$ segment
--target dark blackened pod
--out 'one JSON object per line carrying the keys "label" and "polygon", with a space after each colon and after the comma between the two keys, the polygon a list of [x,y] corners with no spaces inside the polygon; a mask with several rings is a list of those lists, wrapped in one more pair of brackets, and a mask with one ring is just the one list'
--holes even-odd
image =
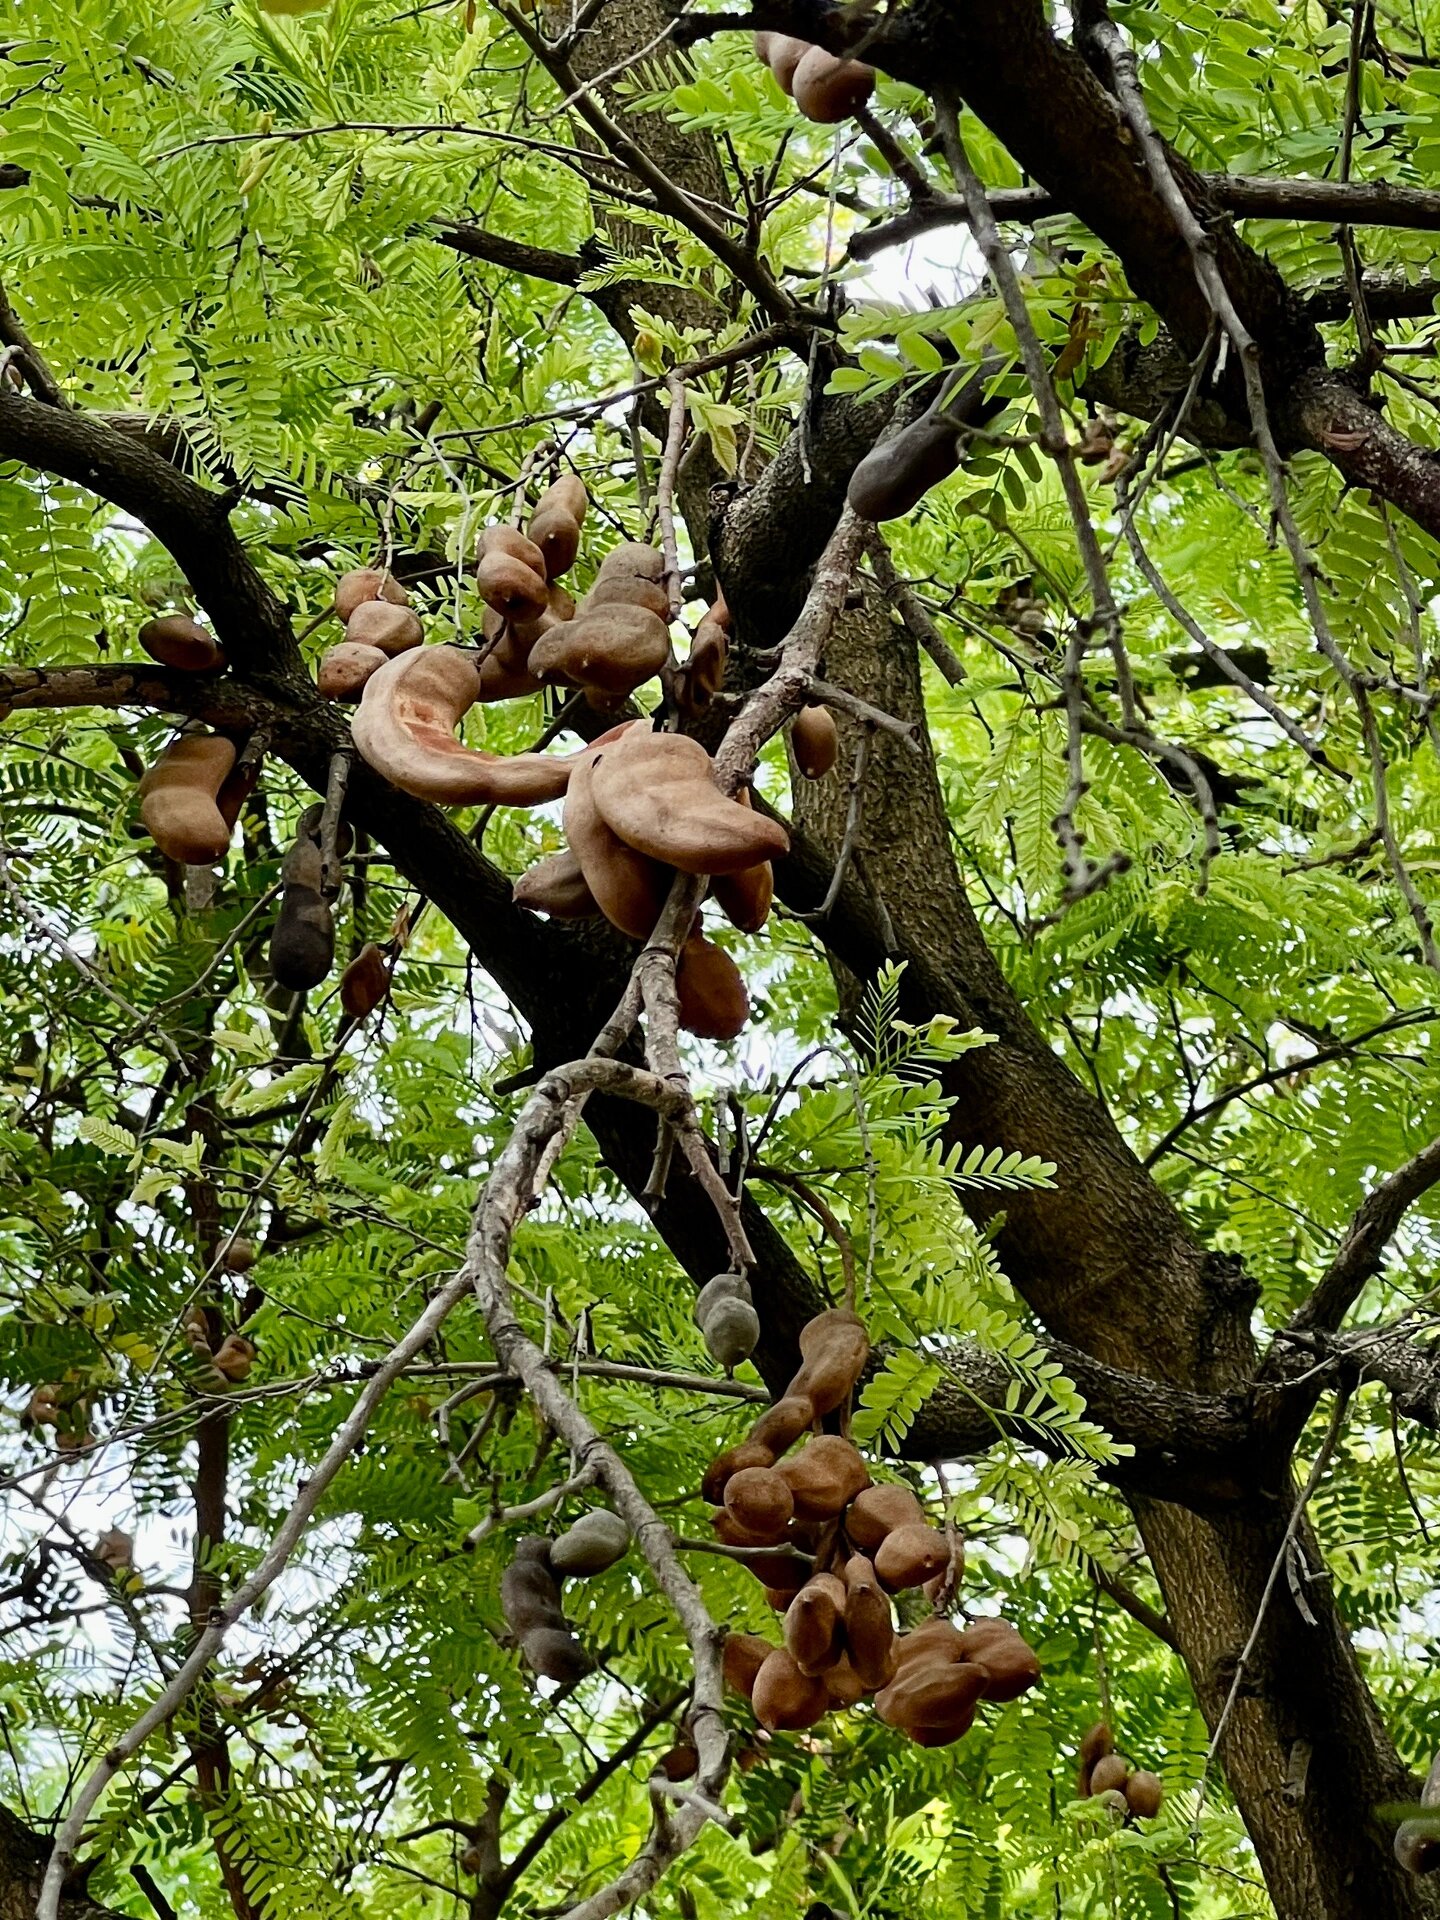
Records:
{"label": "dark blackened pod", "polygon": [[517,1544],[515,1556],[501,1580],[501,1607],[508,1625],[515,1635],[527,1664],[539,1675],[562,1683],[578,1680],[593,1670],[594,1664],[572,1632],[561,1608],[559,1584],[550,1566],[548,1541],[528,1537]]}
{"label": "dark blackened pod", "polygon": [[856,466],[847,491],[847,502],[856,513],[874,522],[888,521],[909,513],[926,493],[956,470],[960,457],[960,435],[956,428],[933,408],[894,438],[879,444]]}
{"label": "dark blackened pod", "polygon": [[293,991],[301,991],[320,984],[330,972],[334,960],[335,932],[332,910],[317,889],[292,884],[284,891],[270,946],[270,965],[272,976],[279,985]]}

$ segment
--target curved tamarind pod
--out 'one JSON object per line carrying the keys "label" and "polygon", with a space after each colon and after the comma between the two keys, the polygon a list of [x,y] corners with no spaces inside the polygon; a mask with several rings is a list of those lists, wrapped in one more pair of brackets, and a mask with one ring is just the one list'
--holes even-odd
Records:
{"label": "curved tamarind pod", "polygon": [[566,474],[557,479],[538,500],[528,528],[528,538],[542,552],[547,578],[553,582],[572,565],[578,551],[580,532],[588,507],[588,491],[577,475]]}
{"label": "curved tamarind pod", "polygon": [[842,1582],[832,1574],[819,1572],[806,1581],[789,1605],[784,1620],[784,1643],[801,1672],[809,1677],[817,1676],[835,1663],[841,1652],[846,1591]]}
{"label": "curved tamarind pod", "polygon": [[250,1372],[257,1351],[255,1345],[245,1337],[237,1333],[232,1333],[224,1338],[212,1356],[212,1364],[216,1371],[229,1381],[238,1383],[244,1380]]}
{"label": "curved tamarind pod", "polygon": [[886,1686],[896,1672],[895,1635],[890,1601],[880,1587],[872,1562],[861,1554],[849,1557],[844,1568],[845,1601],[844,1628],[850,1660],[866,1689]]}
{"label": "curved tamarind pod", "polygon": [[269,957],[271,975],[278,984],[293,991],[303,991],[324,981],[333,964],[335,939],[334,918],[329,905],[317,888],[292,884],[285,889],[270,942]]}
{"label": "curved tamarind pod", "polygon": [[862,62],[840,58],[815,45],[803,55],[794,69],[789,90],[802,113],[812,121],[822,124],[833,124],[851,117],[868,102],[874,90],[876,71]]}
{"label": "curved tamarind pod", "polygon": [[784,1535],[794,1513],[794,1503],[790,1488],[775,1469],[757,1466],[743,1469],[731,1475],[724,1488],[724,1507],[754,1539],[764,1542],[778,1542]]}
{"label": "curved tamarind pod", "polygon": [[670,614],[669,596],[662,584],[644,577],[617,573],[607,575],[601,574],[584,597],[581,612],[585,617],[607,607],[629,606],[654,614],[668,626]]}
{"label": "curved tamarind pod", "polygon": [[680,1027],[698,1037],[720,1042],[732,1040],[742,1031],[749,1017],[749,999],[740,971],[728,954],[699,934],[692,934],[680,951],[676,980]]}
{"label": "curved tamarind pod", "polygon": [[563,816],[565,834],[586,883],[602,914],[620,931],[633,939],[646,940],[657,923],[674,877],[661,866],[627,845],[605,824],[594,801],[591,764],[585,757],[572,773]]}
{"label": "curved tamarind pod", "polygon": [[660,581],[665,575],[665,561],[662,552],[651,544],[640,542],[621,542],[609,550],[602,560],[597,575],[597,579],[609,579],[617,577]]}
{"label": "curved tamarind pod", "polygon": [[751,934],[758,933],[767,921],[773,901],[774,889],[773,868],[768,861],[734,874],[716,876],[710,892],[726,916],[740,931]]}
{"label": "curved tamarind pod", "polygon": [[957,1739],[973,1721],[974,1711],[985,1694],[984,1670],[965,1664],[937,1659],[917,1659],[900,1667],[890,1684],[876,1694],[875,1707],[880,1720],[905,1731],[954,1729],[948,1737]]}
{"label": "curved tamarind pod", "polygon": [[722,1674],[725,1685],[747,1699],[751,1697],[755,1680],[766,1659],[774,1649],[771,1643],[759,1636],[747,1633],[729,1633],[725,1641],[722,1657]]}
{"label": "curved tamarind pod", "polygon": [[467,748],[454,736],[454,727],[478,696],[480,677],[473,662],[457,649],[444,645],[419,648],[393,657],[367,683],[351,728],[356,747],[368,764],[405,792],[443,804],[493,803],[507,805],[530,805],[562,796],[574,767],[584,756],[552,757],[537,752],[500,756]]}
{"label": "curved tamarind pod", "polygon": [[751,1692],[752,1705],[760,1724],[770,1731],[798,1731],[813,1725],[829,1710],[828,1693],[823,1679],[809,1677],[802,1673],[787,1649],[780,1647],[772,1650],[756,1675]]}
{"label": "curved tamarind pod", "polygon": [[301,829],[281,862],[281,879],[285,886],[317,891],[321,888],[323,873],[323,855],[318,840],[310,837]]}
{"label": "curved tamarind pod", "polygon": [[528,655],[528,671],[542,682],[562,681],[618,702],[659,672],[670,654],[667,624],[652,611],[636,605],[610,604],[591,610],[588,603],[573,620],[558,623],[541,637]]}
{"label": "curved tamarind pod", "polygon": [[486,657],[498,657],[517,670],[524,669],[530,651],[539,639],[554,626],[575,617],[576,605],[572,595],[564,588],[554,583],[548,585],[546,607],[535,618],[511,620],[486,605],[482,617],[483,639],[492,644],[493,652]]}
{"label": "curved tamarind pod", "polygon": [[1097,1796],[1113,1790],[1123,1791],[1131,1772],[1129,1762],[1122,1756],[1112,1752],[1098,1760],[1090,1772],[1090,1791],[1092,1796]]}
{"label": "curved tamarind pod", "polygon": [[1041,1681],[1041,1669],[1034,1651],[1012,1625],[998,1618],[981,1617],[972,1621],[961,1633],[962,1659],[983,1668],[988,1676],[986,1698],[1004,1704],[1018,1698]]}
{"label": "curved tamarind pod", "polygon": [[391,973],[382,950],[375,942],[367,942],[342,972],[339,989],[342,1008],[354,1020],[363,1020],[383,1002],[390,989]]}
{"label": "curved tamarind pod", "polygon": [[801,1331],[798,1342],[803,1363],[785,1391],[787,1395],[808,1397],[813,1403],[816,1417],[822,1417],[836,1409],[859,1381],[869,1355],[869,1337],[861,1318],[847,1309],[831,1309],[814,1316]]}
{"label": "curved tamarind pod", "polygon": [[320,662],[317,674],[317,689],[323,698],[338,700],[358,698],[366,683],[385,662],[387,654],[377,647],[346,640],[329,649]]}
{"label": "curved tamarind pod", "polygon": [[481,536],[475,577],[481,597],[495,611],[513,620],[537,620],[549,604],[544,556],[539,547],[513,528],[501,526],[486,529]]}
{"label": "curved tamarind pod", "polygon": [[580,865],[572,851],[567,848],[538,862],[517,878],[512,887],[512,897],[516,905],[560,919],[578,919],[596,916],[601,910],[584,878]]}
{"label": "curved tamarind pod", "polygon": [[500,1598],[503,1615],[518,1640],[526,1661],[537,1674],[560,1681],[579,1679],[592,1670],[594,1665],[571,1631],[561,1608],[559,1586],[549,1566],[549,1545],[544,1539],[532,1538],[519,1541],[514,1558],[502,1577]]}
{"label": "curved tamarind pod", "polygon": [[657,1760],[653,1772],[672,1782],[680,1782],[692,1778],[698,1773],[699,1763],[698,1750],[690,1739],[682,1738]]}
{"label": "curved tamarind pod", "polygon": [[538,1676],[562,1683],[572,1683],[594,1671],[595,1664],[568,1626],[560,1628],[537,1627],[520,1640],[521,1651],[527,1663]]}
{"label": "curved tamarind pod", "polygon": [[748,1301],[734,1298],[716,1301],[701,1326],[707,1350],[715,1362],[732,1370],[753,1353],[760,1336],[760,1322],[753,1306]]}
{"label": "curved tamarind pod", "polygon": [[[1151,1818],[1158,1814],[1163,1798],[1163,1783],[1154,1773],[1144,1770],[1137,1770],[1130,1775],[1123,1790],[1131,1814],[1138,1818]],[[1440,1864],[1440,1850],[1437,1850],[1437,1864]]]}
{"label": "curved tamarind pod", "polygon": [[949,1620],[936,1616],[928,1619],[896,1638],[895,1647],[897,1669],[919,1659],[938,1659],[957,1664],[962,1661],[962,1637],[960,1632]]}
{"label": "curved tamarind pod", "polygon": [[948,1568],[950,1553],[949,1544],[944,1534],[927,1525],[907,1525],[896,1529],[885,1537],[876,1551],[874,1559],[877,1575],[888,1591],[895,1592],[918,1586]]}
{"label": "curved tamarind pod", "polygon": [[847,487],[847,503],[860,516],[878,523],[900,517],[911,511],[928,491],[956,470],[960,460],[960,432],[939,413],[931,409],[894,438],[876,445],[857,465]]}
{"label": "curved tamarind pod", "polygon": [[373,600],[381,600],[399,606],[408,605],[409,595],[388,571],[372,568],[362,568],[349,571],[340,577],[336,584],[333,609],[343,624],[347,623],[360,605]]}
{"label": "curved tamarind pod", "polygon": [[858,1494],[845,1516],[845,1528],[851,1543],[868,1555],[873,1553],[888,1534],[899,1527],[927,1524],[923,1507],[917,1496],[906,1486],[888,1483],[871,1486]]}
{"label": "curved tamarind pod", "polygon": [[810,1522],[830,1520],[840,1515],[854,1497],[871,1483],[867,1466],[853,1443],[835,1434],[821,1434],[809,1439],[797,1454],[774,1469],[791,1490],[796,1518]]}
{"label": "curved tamarind pod", "polygon": [[423,625],[411,608],[382,600],[372,600],[360,603],[345,625],[346,640],[355,644],[376,647],[388,657],[420,645],[424,637]]}
{"label": "curved tamarind pod", "polygon": [[753,1441],[745,1441],[727,1450],[715,1458],[707,1469],[701,1485],[702,1497],[712,1505],[719,1505],[723,1500],[725,1487],[733,1475],[748,1468],[774,1466],[776,1455],[770,1447]]}
{"label": "curved tamarind pod", "polygon": [[789,1392],[764,1412],[751,1430],[750,1443],[762,1447],[770,1453],[772,1463],[815,1423],[817,1416],[814,1403],[809,1396]]}
{"label": "curved tamarind pod", "polygon": [[183,864],[211,865],[223,858],[230,841],[230,828],[216,805],[221,786],[235,765],[236,751],[232,742],[217,735],[183,735],[176,739],[140,781],[141,820],[161,853]]}
{"label": "curved tamarind pod", "polygon": [[862,1678],[849,1655],[843,1652],[822,1674],[831,1710],[847,1709],[856,1705],[871,1689]]}
{"label": "curved tamarind pod", "polygon": [[595,804],[607,826],[631,847],[682,871],[695,874],[733,873],[788,852],[789,837],[779,824],[722,794],[714,782],[712,758],[698,742],[679,734],[659,734],[638,725],[592,759],[591,782]]}
{"label": "curved tamarind pod", "polygon": [[1077,1775],[1077,1798],[1088,1798],[1091,1793],[1090,1779],[1093,1768],[1100,1759],[1114,1751],[1113,1733],[1108,1723],[1101,1721],[1091,1726],[1082,1738],[1079,1749]]}
{"label": "curved tamarind pod", "polygon": [[744,1547],[749,1547],[775,1544],[773,1539],[765,1539],[753,1534],[725,1507],[721,1506],[711,1516],[712,1529],[717,1540],[723,1544]]}
{"label": "curved tamarind pod", "polygon": [[137,636],[138,643],[149,656],[167,667],[194,672],[218,671],[225,666],[225,653],[214,636],[190,617],[182,614],[172,614],[149,620],[140,627]]}
{"label": "curved tamarind pod", "polygon": [[782,91],[789,96],[792,92],[794,75],[801,61],[812,48],[813,44],[792,36],[776,33],[756,33],[755,38],[755,50],[764,63],[770,67]]}
{"label": "curved tamarind pod", "polygon": [[834,767],[839,747],[838,727],[830,711],[822,705],[812,703],[801,708],[792,721],[790,732],[791,744],[798,770],[806,779],[819,779],[828,774]]}
{"label": "curved tamarind pod", "polygon": [[551,1544],[549,1558],[552,1569],[563,1577],[589,1577],[607,1570],[623,1557],[630,1544],[630,1531],[624,1520],[607,1508],[596,1508],[585,1513],[564,1533]]}
{"label": "curved tamarind pod", "polygon": [[729,648],[726,627],[716,618],[713,606],[695,630],[687,659],[677,675],[676,697],[683,711],[693,716],[705,712],[724,683]]}
{"label": "curved tamarind pod", "polygon": [[483,704],[527,697],[543,691],[543,683],[536,679],[523,664],[517,667],[498,649],[478,662],[478,703]]}

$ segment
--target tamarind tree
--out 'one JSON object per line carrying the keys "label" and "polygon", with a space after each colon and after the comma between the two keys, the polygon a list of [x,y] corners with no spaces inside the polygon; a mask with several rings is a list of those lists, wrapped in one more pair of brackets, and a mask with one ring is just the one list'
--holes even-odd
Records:
{"label": "tamarind tree", "polygon": [[[1429,1],[755,0],[749,11],[647,0],[20,3],[0,50],[0,1365],[1,1371],[0,1915],[801,1915],[1434,1916],[1434,1838],[1405,1818],[1440,1739],[1433,1649],[1440,1408],[1430,1266],[1438,1241],[1440,458],[1433,251],[1440,10]],[[753,1546],[712,1535],[701,1482],[797,1375],[800,1332],[829,1308],[863,1319],[870,1357],[840,1417],[914,1548],[897,1612],[1003,1616],[1026,1691],[974,1686],[937,1746],[859,1702],[770,1737],[721,1681],[724,1635],[778,1636]],[[811,1638],[834,1646],[847,1584],[827,1572]],[[884,1675],[891,1604],[855,1560]]]}

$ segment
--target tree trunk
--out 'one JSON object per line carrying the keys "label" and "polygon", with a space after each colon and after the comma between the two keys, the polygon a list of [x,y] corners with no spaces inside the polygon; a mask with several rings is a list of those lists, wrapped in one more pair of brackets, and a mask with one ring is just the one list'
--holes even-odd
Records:
{"label": "tree trunk", "polygon": [[[9,1810],[0,1806],[0,1920],[33,1920],[50,1849],[49,1841],[31,1829]],[[81,1891],[67,1892],[61,1903],[61,1920],[126,1920],[116,1910],[103,1906]]]}

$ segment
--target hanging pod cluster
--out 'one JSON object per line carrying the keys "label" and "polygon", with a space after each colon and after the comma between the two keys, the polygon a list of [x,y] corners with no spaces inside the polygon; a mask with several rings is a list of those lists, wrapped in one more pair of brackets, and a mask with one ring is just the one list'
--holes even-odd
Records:
{"label": "hanging pod cluster", "polygon": [[811,43],[795,37],[777,33],[756,32],[753,45],[758,58],[769,67],[782,91],[789,95],[807,118],[821,124],[833,124],[852,117],[867,104],[875,88],[875,70],[862,62],[840,58]]}
{"label": "hanging pod cluster", "polygon": [[727,1683],[750,1699],[760,1723],[772,1732],[810,1727],[826,1713],[873,1695],[879,1716],[926,1746],[944,1744],[967,1732],[980,1700],[1012,1700],[1040,1678],[1034,1655],[1015,1631],[1001,1621],[978,1621],[962,1632],[937,1619],[910,1633],[896,1632],[890,1596],[930,1582],[932,1599],[953,1575],[951,1541],[928,1523],[919,1499],[905,1486],[873,1484],[865,1461],[848,1438],[812,1429],[845,1401],[861,1377],[870,1351],[864,1324],[853,1312],[832,1309],[815,1317],[800,1334],[802,1364],[782,1396],[761,1417],[747,1438],[712,1461],[701,1490],[718,1507],[712,1523],[722,1543],[751,1551],[744,1563],[765,1586],[770,1603],[784,1615],[782,1645],[748,1634],[730,1636],[724,1657]]}
{"label": "hanging pod cluster", "polygon": [[538,1536],[521,1539],[501,1581],[502,1612],[531,1670],[541,1677],[564,1683],[577,1681],[594,1670],[595,1663],[577,1639],[562,1609],[561,1581],[566,1578],[595,1576],[616,1564],[628,1548],[630,1537],[625,1521],[605,1508],[590,1509],[554,1542]]}
{"label": "hanging pod cluster", "polygon": [[1159,1812],[1163,1797],[1163,1785],[1157,1774],[1141,1769],[1133,1769],[1129,1761],[1115,1751],[1113,1733],[1108,1723],[1099,1722],[1087,1731],[1081,1742],[1077,1778],[1077,1798],[1104,1798],[1115,1811],[1134,1818],[1151,1818]]}

